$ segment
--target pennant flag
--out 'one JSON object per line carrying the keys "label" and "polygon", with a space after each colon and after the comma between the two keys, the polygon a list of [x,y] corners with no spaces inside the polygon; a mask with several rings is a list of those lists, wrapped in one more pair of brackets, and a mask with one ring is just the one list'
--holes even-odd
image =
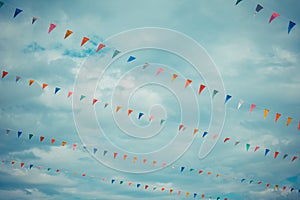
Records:
{"label": "pennant flag", "polygon": [[13,161],[12,159],[11,164],[14,165],[15,163],[14,159]]}
{"label": "pennant flag", "polygon": [[123,184],[123,181],[121,179],[120,184]]}
{"label": "pennant flag", "polygon": [[43,83],[42,85],[42,89],[45,89],[48,85],[49,84]]}
{"label": "pennant flag", "polygon": [[35,82],[32,78],[30,81],[29,79],[29,86],[30,86]]}
{"label": "pennant flag", "polygon": [[128,111],[128,116],[133,112],[132,108],[131,110],[130,108]]}
{"label": "pennant flag", "polygon": [[190,171],[190,172],[195,170],[192,168],[191,167],[189,171]]}
{"label": "pennant flag", "polygon": [[184,127],[183,123],[182,125],[181,123],[179,126],[179,131]]}
{"label": "pennant flag", "polygon": [[15,11],[13,18],[14,18],[22,12],[24,10],[22,10],[18,8],[16,8]]}
{"label": "pennant flag", "polygon": [[227,137],[227,138],[224,139],[224,143],[229,140],[231,139]]}
{"label": "pennant flag", "polygon": [[265,156],[271,151],[269,149],[265,149]]}
{"label": "pennant flag", "polygon": [[299,156],[295,156],[292,158],[292,162],[296,160],[298,157]]}
{"label": "pennant flag", "polygon": [[174,193],[173,192],[173,189],[170,189],[170,194]]}
{"label": "pennant flag", "polygon": [[57,169],[56,171],[57,173],[61,171]]}
{"label": "pennant flag", "polygon": [[44,139],[44,136],[40,136],[40,141],[41,143]]}
{"label": "pennant flag", "polygon": [[118,154],[116,151],[113,156],[114,156],[114,158],[115,160]]}
{"label": "pennant flag", "polygon": [[6,131],[6,134],[9,134],[10,132],[10,130],[8,128]]}
{"label": "pennant flag", "polygon": [[85,95],[81,95],[80,97],[80,101],[81,101],[85,98],[87,97]]}
{"label": "pennant flag", "polygon": [[237,109],[241,109],[240,108],[244,102],[243,100],[240,100],[238,104],[238,105]]}
{"label": "pennant flag", "polygon": [[203,170],[199,170],[198,173],[199,174],[203,173]]}
{"label": "pennant flag", "polygon": [[21,136],[22,132],[23,131],[18,131],[18,138]]}
{"label": "pennant flag", "polygon": [[83,46],[86,42],[90,40],[89,38],[85,37],[83,37],[82,41],[80,46]]}
{"label": "pennant flag", "polygon": [[52,168],[48,168],[47,171],[50,171],[51,169]]}
{"label": "pennant flag", "polygon": [[278,190],[278,187],[280,186],[276,185],[275,186],[275,190]]}
{"label": "pennant flag", "polygon": [[241,182],[243,182],[247,179],[242,178],[244,179],[241,179]]}
{"label": "pennant flag", "polygon": [[9,73],[7,71],[2,71],[2,78],[3,78]]}
{"label": "pennant flag", "polygon": [[250,184],[253,183],[253,180],[250,180],[249,182]]}
{"label": "pennant flag", "polygon": [[195,128],[193,134],[194,136],[198,131],[199,133],[199,130]]}
{"label": "pennant flag", "polygon": [[274,159],[276,159],[277,155],[278,157],[279,152],[276,151],[274,154]]}
{"label": "pennant flag", "polygon": [[257,4],[255,11],[256,13],[254,14],[256,14],[262,10],[263,8],[263,6],[259,4]]}
{"label": "pennant flag", "polygon": [[118,50],[115,50],[112,57],[113,58],[119,54],[120,53],[122,52]]}
{"label": "pennant flag", "polygon": [[116,112],[118,112],[121,108],[121,106],[117,106],[116,108]]}
{"label": "pennant flag", "polygon": [[291,21],[289,21],[288,30],[288,35],[292,29],[292,28],[297,24]]}
{"label": "pennant flag", "polygon": [[280,16],[278,13],[274,12],[273,14],[272,12],[271,18],[270,16],[269,23],[270,23],[276,18]]}
{"label": "pennant flag", "polygon": [[201,84],[199,88],[198,95],[200,95],[203,90],[204,90],[206,86],[202,84]]}
{"label": "pennant flag", "polygon": [[74,92],[69,91],[67,97],[69,98],[73,93]]}
{"label": "pennant flag", "polygon": [[246,144],[246,150],[248,151],[250,147],[250,144]]}
{"label": "pennant flag", "polygon": [[264,111],[264,118],[265,120],[267,116],[269,112],[269,111],[270,110],[266,109]]}
{"label": "pennant flag", "polygon": [[20,166],[22,169],[25,163],[23,162],[22,163],[21,161]]}
{"label": "pennant flag", "polygon": [[285,191],[286,190],[286,186],[283,186],[282,191]]}
{"label": "pennant flag", "polygon": [[181,167],[180,171],[183,172],[185,168],[186,167]]}
{"label": "pennant flag", "polygon": [[240,142],[241,141],[236,141],[235,144],[235,146],[239,144]]}
{"label": "pennant flag", "polygon": [[98,101],[95,97],[92,102],[92,106],[93,105]]}
{"label": "pennant flag", "polygon": [[163,119],[161,119],[160,124],[161,125],[166,121]]}
{"label": "pennant flag", "polygon": [[291,122],[293,118],[289,117],[288,117],[287,121],[286,126],[290,126],[289,125]]}
{"label": "pennant flag", "polygon": [[209,133],[205,131],[202,136],[203,138]]}
{"label": "pennant flag", "polygon": [[127,61],[127,62],[131,62],[136,59],[134,56],[130,56]]}
{"label": "pennant flag", "polygon": [[253,112],[253,111],[256,107],[255,103],[254,105],[253,103],[250,107],[250,113]]}
{"label": "pennant flag", "polygon": [[69,30],[66,30],[66,32],[64,38],[65,39],[71,35],[72,33],[73,35],[73,31]]}
{"label": "pennant flag", "polygon": [[189,86],[192,81],[193,80],[188,79],[187,80],[184,87],[187,88],[185,87]]}
{"label": "pennant flag", "polygon": [[166,163],[162,163],[162,167],[163,169],[166,165]]}
{"label": "pennant flag", "polygon": [[48,30],[48,34],[49,34],[56,28],[56,24],[51,23]]}
{"label": "pennant flag", "polygon": [[105,103],[104,108],[105,108],[110,104],[107,103]]}
{"label": "pennant flag", "polygon": [[108,152],[109,151],[105,150],[103,152],[103,156],[105,156]]}
{"label": "pennant flag", "polygon": [[0,9],[4,4],[1,0],[0,3]]}
{"label": "pennant flag", "polygon": [[298,130],[300,130],[300,121],[298,124]]}
{"label": "pennant flag", "polygon": [[260,147],[261,146],[256,146],[254,150],[255,153]]}
{"label": "pennant flag", "polygon": [[220,200],[222,198],[218,197],[217,198],[216,200]]}
{"label": "pennant flag", "polygon": [[62,146],[65,146],[66,144],[66,142],[64,140],[62,143]]}
{"label": "pennant flag", "polygon": [[56,86],[54,93],[54,94],[58,94],[56,93],[58,92],[62,89],[57,87]]}
{"label": "pennant flag", "polygon": [[155,161],[153,161],[152,164],[152,166],[155,166],[157,162]]}
{"label": "pennant flag", "polygon": [[130,182],[128,182],[128,186],[131,186],[132,183]]}
{"label": "pennant flag", "polygon": [[147,161],[147,159],[144,159],[143,161],[144,165]]}
{"label": "pennant flag", "polygon": [[30,170],[33,166],[33,164],[30,164],[29,168]]}
{"label": "pennant flag", "polygon": [[93,148],[93,152],[95,155],[98,150],[97,148]]}
{"label": "pennant flag", "polygon": [[295,188],[291,188],[290,191],[292,192],[294,189]]}
{"label": "pennant flag", "polygon": [[150,123],[154,118],[154,116],[150,116],[149,119]]}
{"label": "pennant flag", "polygon": [[270,185],[271,184],[266,184],[266,187],[269,187]]}
{"label": "pennant flag", "polygon": [[284,160],[288,155],[289,154],[285,154],[283,157]]}
{"label": "pennant flag", "polygon": [[34,24],[34,22],[39,18],[36,16],[35,15],[32,19],[32,24]]}
{"label": "pennant flag", "polygon": [[72,149],[75,150],[77,146],[77,144],[72,144]]}
{"label": "pennant flag", "polygon": [[111,182],[112,185],[115,181],[115,179],[112,179]]}
{"label": "pennant flag", "polygon": [[22,78],[20,76],[16,76],[16,77],[15,81],[17,82]]}
{"label": "pennant flag", "polygon": [[243,0],[237,0],[235,5],[237,5]]}
{"label": "pennant flag", "polygon": [[54,144],[55,143],[55,139],[51,139],[51,144]]}
{"label": "pennant flag", "polygon": [[141,111],[138,116],[138,120],[139,119],[144,115]]}
{"label": "pennant flag", "polygon": [[216,90],[214,90],[212,95],[212,99],[214,99],[215,95],[219,92]]}
{"label": "pennant flag", "polygon": [[171,80],[172,84],[174,81],[178,76],[177,74],[173,74]]}
{"label": "pennant flag", "polygon": [[164,191],[166,189],[163,187],[162,186],[161,191]]}
{"label": "pennant flag", "polygon": [[178,192],[178,195],[182,194],[181,193],[180,189]]}
{"label": "pennant flag", "polygon": [[126,160],[128,156],[125,154],[123,157],[124,160]]}
{"label": "pennant flag", "polygon": [[188,197],[190,193],[188,192],[186,192],[186,197]]}
{"label": "pennant flag", "polygon": [[145,185],[145,189],[148,189],[149,186],[147,185]]}
{"label": "pennant flag", "polygon": [[281,116],[281,114],[280,113],[276,113],[275,122],[279,121],[278,120]]}
{"label": "pennant flag", "polygon": [[160,73],[164,71],[164,69],[163,68],[159,68],[156,74],[156,76],[160,74]]}
{"label": "pennant flag", "polygon": [[213,173],[211,172],[206,173],[209,175],[210,175]]}
{"label": "pennant flag", "polygon": [[137,184],[137,188],[139,188],[141,185],[142,184]]}
{"label": "pennant flag", "polygon": [[98,45],[98,47],[96,51],[97,52],[101,50],[101,49],[105,47],[105,45],[101,43]]}
{"label": "pennant flag", "polygon": [[195,194],[194,192],[194,198],[198,197],[197,196],[196,192]]}
{"label": "pennant flag", "polygon": [[145,62],[142,68],[143,69],[144,69],[149,66],[149,63]]}
{"label": "pennant flag", "polygon": [[33,136],[33,134],[29,134],[29,139],[30,141]]}
{"label": "pennant flag", "polygon": [[226,95],[224,104],[225,104],[230,100],[232,96],[230,95]]}
{"label": "pennant flag", "polygon": [[205,197],[205,195],[203,194],[201,196],[203,200]]}

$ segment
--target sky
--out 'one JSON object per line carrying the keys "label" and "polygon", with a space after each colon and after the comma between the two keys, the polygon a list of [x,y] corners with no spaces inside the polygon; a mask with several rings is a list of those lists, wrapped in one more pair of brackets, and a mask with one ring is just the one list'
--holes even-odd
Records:
{"label": "sky", "polygon": [[[0,82],[1,99],[0,122],[0,196],[6,199],[114,199],[122,200],[133,199],[201,199],[202,194],[208,199],[300,199],[300,160],[291,161],[294,155],[300,157],[298,125],[300,114],[299,48],[300,44],[299,15],[300,2],[296,0],[277,1],[273,0],[244,0],[237,5],[235,0],[187,1],[94,1],[37,1],[3,0],[4,4],[0,9],[0,70],[9,72]],[[288,35],[287,28],[290,20],[297,24]],[[277,12],[281,15],[268,24],[272,12]],[[258,3],[265,8],[255,15],[255,8]],[[16,7],[23,10],[17,17],[13,18]],[[74,31],[68,38],[64,39],[66,29]],[[57,25],[49,35],[48,31],[50,23]],[[207,87],[198,95],[199,85],[203,84]],[[80,47],[83,36],[91,39]],[[97,53],[96,50],[100,43],[107,45]],[[281,113],[280,119],[275,123],[275,113]],[[226,94],[233,97],[224,105]],[[188,87],[184,87],[187,79],[193,80]],[[177,78],[171,83],[172,74],[178,74]],[[112,59],[115,50],[122,52]],[[294,119],[286,126],[288,116]],[[265,120],[264,109],[270,110]],[[129,56],[135,56],[135,60],[128,62]],[[27,85],[30,79],[36,80],[32,85]],[[32,16],[39,16],[33,25]],[[48,87],[41,89],[42,83],[47,83]],[[250,113],[252,103],[256,105],[255,109]],[[270,149],[269,155],[265,156],[265,149]],[[99,100],[92,106],[93,97]],[[213,90],[219,91],[212,99]],[[16,84],[15,77],[20,75],[20,79]],[[67,97],[69,91],[74,91],[73,95]],[[132,113],[128,117],[128,109],[133,109]],[[54,94],[55,87],[62,89]],[[28,134],[33,134],[32,140],[28,139]],[[240,100],[244,103],[237,109]],[[61,146],[62,141],[66,141],[67,145]],[[276,150],[280,154],[274,159]],[[195,127],[200,131],[193,134]],[[22,131],[19,139],[17,131]],[[159,68],[164,70],[157,75]],[[185,126],[179,130],[180,123]],[[245,145],[250,144],[248,152]],[[209,133],[202,138],[203,132]],[[148,67],[142,67],[147,61]],[[117,106],[122,107],[116,113]],[[40,135],[45,139],[40,142]],[[138,119],[140,113],[144,114]],[[256,146],[260,147],[254,152]]]}

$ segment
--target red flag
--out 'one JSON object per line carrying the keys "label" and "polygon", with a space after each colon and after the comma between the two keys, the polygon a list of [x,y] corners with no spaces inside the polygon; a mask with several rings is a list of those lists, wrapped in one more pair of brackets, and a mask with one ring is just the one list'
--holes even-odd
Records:
{"label": "red flag", "polygon": [[81,47],[82,46],[88,41],[89,41],[89,38],[85,37],[84,36],[81,43]]}
{"label": "red flag", "polygon": [[254,150],[255,153],[260,147],[258,146],[256,146]]}
{"label": "red flag", "polygon": [[183,123],[182,125],[181,123],[179,126],[179,131],[184,127]]}
{"label": "red flag", "polygon": [[93,106],[98,100],[94,98],[92,104]]}
{"label": "red flag", "polygon": [[40,136],[40,141],[41,143],[44,139],[44,136]]}
{"label": "red flag", "polygon": [[34,82],[34,80],[32,79],[30,80],[29,81],[29,86],[31,86]]}
{"label": "red flag", "polygon": [[227,137],[227,138],[224,139],[224,143],[229,140],[231,139]]}
{"label": "red flag", "polygon": [[130,109],[128,111],[128,116],[134,111]]}
{"label": "red flag", "polygon": [[277,122],[281,115],[280,113],[276,113],[275,122]]}
{"label": "red flag", "polygon": [[100,43],[96,51],[97,52],[101,50],[101,49],[105,47],[105,45],[101,43],[101,45]]}
{"label": "red flag", "polygon": [[186,88],[192,81],[193,80],[187,79],[186,83],[184,87]]}
{"label": "red flag", "polygon": [[147,159],[143,159],[143,160],[144,165],[147,161]]}
{"label": "red flag", "polygon": [[45,89],[48,85],[49,84],[43,83],[42,85],[42,89]]}
{"label": "red flag", "polygon": [[51,144],[54,144],[55,143],[55,139],[51,139]]}
{"label": "red flag", "polygon": [[200,95],[202,91],[203,91],[206,86],[202,84],[201,84],[199,88],[198,94]]}
{"label": "red flag", "polygon": [[21,162],[20,165],[21,169],[24,165],[24,162]]}
{"label": "red flag", "polygon": [[278,156],[279,152],[276,151],[274,154],[274,159]]}
{"label": "red flag", "polygon": [[118,153],[115,152],[114,155],[114,160],[116,158]]}
{"label": "red flag", "polygon": [[296,160],[298,157],[299,156],[295,156],[292,158],[292,162]]}
{"label": "red flag", "polygon": [[3,71],[2,72],[2,78],[4,78],[8,73],[9,72]]}
{"label": "red flag", "polygon": [[126,160],[127,159],[127,155],[125,154],[124,153],[123,159]]}

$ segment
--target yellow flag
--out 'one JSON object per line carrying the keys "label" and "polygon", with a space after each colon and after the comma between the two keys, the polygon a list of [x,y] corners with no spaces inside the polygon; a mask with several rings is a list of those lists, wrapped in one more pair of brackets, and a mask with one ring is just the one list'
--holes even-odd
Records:
{"label": "yellow flag", "polygon": [[293,118],[289,117],[288,117],[287,121],[286,126],[290,126],[289,125],[291,122]]}
{"label": "yellow flag", "polygon": [[269,111],[270,110],[266,109],[264,111],[264,118],[265,120],[267,116],[269,112]]}

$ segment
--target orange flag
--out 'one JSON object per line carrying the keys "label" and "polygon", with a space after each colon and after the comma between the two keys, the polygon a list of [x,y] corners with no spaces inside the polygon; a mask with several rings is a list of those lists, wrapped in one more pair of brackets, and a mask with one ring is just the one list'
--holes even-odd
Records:
{"label": "orange flag", "polygon": [[89,41],[89,38],[85,37],[84,36],[81,43],[81,47],[82,46],[88,41]]}
{"label": "orange flag", "polygon": [[264,118],[265,120],[267,116],[269,112],[269,111],[270,110],[266,109],[264,111]]}
{"label": "orange flag", "polygon": [[286,126],[290,126],[289,125],[291,122],[293,118],[289,117],[288,117],[287,121]]}
{"label": "orange flag", "polygon": [[188,197],[190,193],[188,192],[186,192],[186,197]]}
{"label": "orange flag", "polygon": [[71,30],[67,30],[65,34],[64,39],[65,39],[70,36],[73,32]]}
{"label": "orange flag", "polygon": [[280,113],[276,113],[275,122],[277,122],[281,115]]}
{"label": "orange flag", "polygon": [[134,111],[130,109],[128,111],[128,116]]}
{"label": "orange flag", "polygon": [[194,134],[195,135],[199,130],[198,129],[194,129],[193,135]]}
{"label": "orange flag", "polygon": [[35,82],[32,78],[30,81],[29,79],[29,86],[30,86]]}
{"label": "orange flag", "polygon": [[177,74],[173,74],[172,77],[171,81],[173,84],[174,80],[179,76]]}
{"label": "orange flag", "polygon": [[66,142],[64,140],[62,143],[62,146],[65,146],[66,144]]}
{"label": "orange flag", "polygon": [[118,112],[121,108],[121,106],[117,106],[116,108],[116,112]]}
{"label": "orange flag", "polygon": [[43,83],[42,85],[42,89],[45,89],[48,85],[49,84]]}
{"label": "orange flag", "polygon": [[137,159],[137,157],[134,157],[133,159],[134,165],[136,163]]}
{"label": "orange flag", "polygon": [[185,85],[185,89],[192,81],[193,80],[187,79],[187,80]]}

